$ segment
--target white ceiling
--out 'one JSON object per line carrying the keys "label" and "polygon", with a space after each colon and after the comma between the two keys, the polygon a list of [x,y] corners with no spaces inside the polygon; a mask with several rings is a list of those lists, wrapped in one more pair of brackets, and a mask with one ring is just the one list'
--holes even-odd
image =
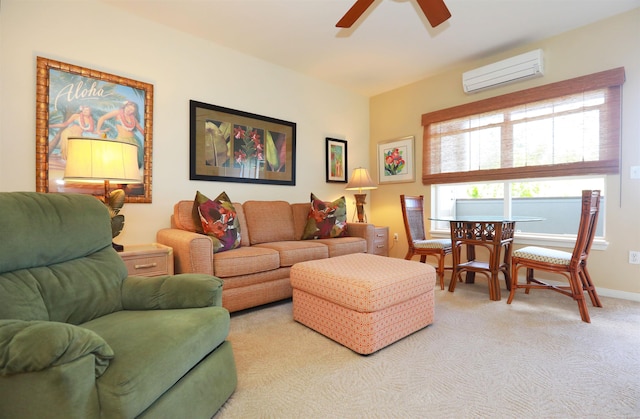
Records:
{"label": "white ceiling", "polygon": [[356,0],[101,0],[130,12],[182,31],[368,96],[378,94],[419,80],[471,59],[479,58],[542,39],[639,7],[640,0],[444,0],[453,17],[433,30],[414,0],[376,0],[351,29],[339,29],[334,26]]}

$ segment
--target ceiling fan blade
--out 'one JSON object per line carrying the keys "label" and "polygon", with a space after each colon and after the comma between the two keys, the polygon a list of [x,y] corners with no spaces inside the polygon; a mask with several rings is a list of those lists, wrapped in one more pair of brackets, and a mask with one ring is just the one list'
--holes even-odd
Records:
{"label": "ceiling fan blade", "polygon": [[443,0],[417,0],[418,5],[420,6],[423,12],[430,23],[434,28],[450,18],[451,14],[445,4]]}
{"label": "ceiling fan blade", "polygon": [[355,22],[366,10],[375,0],[357,0],[354,4],[340,20],[336,25],[336,27],[343,28],[350,28]]}

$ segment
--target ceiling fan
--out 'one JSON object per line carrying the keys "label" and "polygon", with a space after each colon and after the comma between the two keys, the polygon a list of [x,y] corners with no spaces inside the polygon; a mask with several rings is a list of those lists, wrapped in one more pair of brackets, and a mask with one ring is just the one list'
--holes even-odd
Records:
{"label": "ceiling fan", "polygon": [[[436,27],[451,17],[451,15],[443,0],[416,0],[432,27]],[[375,0],[357,0],[354,4],[336,25],[336,27],[343,28],[350,28],[355,22]]]}

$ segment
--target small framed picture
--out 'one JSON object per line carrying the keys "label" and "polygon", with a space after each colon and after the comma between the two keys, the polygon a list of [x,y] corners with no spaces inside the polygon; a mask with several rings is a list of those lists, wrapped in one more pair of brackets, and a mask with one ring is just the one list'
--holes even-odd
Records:
{"label": "small framed picture", "polygon": [[378,143],[378,184],[415,182],[414,136],[410,136]]}
{"label": "small framed picture", "polygon": [[326,182],[347,183],[347,142],[348,141],[330,138],[326,138]]}

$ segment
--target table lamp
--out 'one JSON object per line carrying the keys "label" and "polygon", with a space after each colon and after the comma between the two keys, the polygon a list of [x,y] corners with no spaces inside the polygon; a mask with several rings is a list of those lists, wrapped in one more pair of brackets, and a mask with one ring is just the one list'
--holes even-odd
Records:
{"label": "table lamp", "polygon": [[356,210],[358,218],[358,222],[362,223],[367,222],[364,206],[366,197],[366,193],[362,193],[363,190],[377,189],[377,187],[370,177],[366,168],[358,167],[352,171],[351,179],[344,189],[349,190],[358,190],[358,193],[354,194],[356,201]]}
{"label": "table lamp", "polygon": [[[122,184],[141,183],[140,172],[138,165],[138,146],[132,143],[109,139],[78,137],[68,137],[68,151],[63,180],[84,183],[104,183],[104,203],[108,208],[111,216],[112,238],[116,237],[121,231],[124,225],[124,216],[118,213],[123,206],[125,195],[121,188],[110,192],[110,183]],[[122,251],[124,246],[112,243],[113,247],[118,251]]]}

